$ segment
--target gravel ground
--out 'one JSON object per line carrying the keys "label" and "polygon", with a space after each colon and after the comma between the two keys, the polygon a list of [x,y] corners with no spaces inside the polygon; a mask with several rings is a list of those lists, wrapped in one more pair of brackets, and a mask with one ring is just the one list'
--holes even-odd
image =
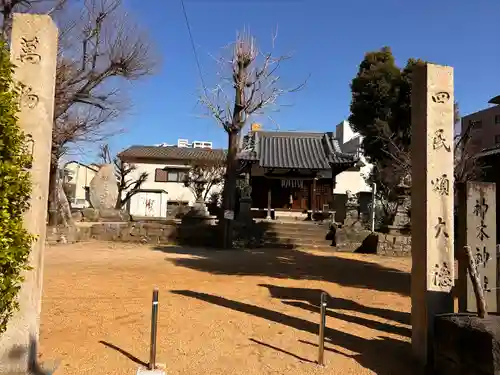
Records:
{"label": "gravel ground", "polygon": [[[160,288],[160,306],[157,362],[165,364],[169,375],[192,375],[202,373],[207,375],[322,374],[410,374],[410,338],[409,259],[286,250],[212,251],[99,242],[47,247],[41,333],[41,361],[61,361],[56,375],[117,374],[134,374],[140,366],[148,362],[151,294],[153,286]],[[324,367],[317,366],[318,301],[322,290],[329,293]]]}

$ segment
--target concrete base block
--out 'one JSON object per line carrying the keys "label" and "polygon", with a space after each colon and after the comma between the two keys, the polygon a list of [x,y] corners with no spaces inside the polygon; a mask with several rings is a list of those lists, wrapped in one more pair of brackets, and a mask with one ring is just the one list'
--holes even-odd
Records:
{"label": "concrete base block", "polygon": [[141,368],[137,371],[136,375],[166,375],[166,372],[162,369],[156,369],[152,370]]}

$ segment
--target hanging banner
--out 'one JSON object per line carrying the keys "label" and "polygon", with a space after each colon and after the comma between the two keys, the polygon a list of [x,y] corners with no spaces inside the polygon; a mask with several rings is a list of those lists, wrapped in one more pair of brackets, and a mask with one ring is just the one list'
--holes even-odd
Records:
{"label": "hanging banner", "polygon": [[303,180],[299,179],[281,179],[281,187],[284,188],[303,188]]}

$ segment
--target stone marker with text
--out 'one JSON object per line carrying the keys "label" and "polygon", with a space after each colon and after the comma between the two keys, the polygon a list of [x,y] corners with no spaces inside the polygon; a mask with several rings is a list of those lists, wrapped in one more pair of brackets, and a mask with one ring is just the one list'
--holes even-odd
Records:
{"label": "stone marker with text", "polygon": [[471,281],[467,271],[468,260],[464,259],[463,246],[469,246],[473,255],[475,266],[484,290],[488,312],[497,312],[497,262],[496,239],[496,188],[495,183],[479,182],[468,182],[459,186],[459,199],[458,214],[459,218],[457,252],[459,263],[459,311],[477,312],[476,300]]}
{"label": "stone marker with text", "polygon": [[32,192],[29,209],[24,216],[24,224],[27,231],[37,237],[32,247],[29,262],[33,269],[25,273],[25,279],[18,297],[20,310],[11,318],[5,333],[0,336],[0,373],[7,373],[11,372],[24,373],[30,365],[29,361],[36,361],[36,353],[31,352],[36,349],[39,331],[42,291],[43,267],[43,257],[45,242],[46,222],[53,120],[58,33],[57,29],[51,18],[46,15],[14,14],[10,46],[11,60],[16,67],[14,73],[14,81],[24,84],[20,97],[20,111],[18,115],[20,126],[27,136],[27,146],[32,154],[32,163],[29,171],[32,184]]}
{"label": "stone marker with text", "polygon": [[411,218],[412,222],[412,266],[411,285],[412,307],[412,344],[414,353],[423,365],[428,364],[432,350],[432,328],[434,316],[439,313],[453,312],[453,302],[451,296],[451,289],[454,284],[454,231],[453,216],[454,200],[453,177],[453,127],[454,107],[453,84],[453,68],[431,64],[416,67],[413,75],[412,98],[412,188],[411,192],[412,206]]}

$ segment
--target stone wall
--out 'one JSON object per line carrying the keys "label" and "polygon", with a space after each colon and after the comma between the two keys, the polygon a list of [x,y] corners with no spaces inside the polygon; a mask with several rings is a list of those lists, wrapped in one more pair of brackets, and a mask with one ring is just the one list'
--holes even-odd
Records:
{"label": "stone wall", "polygon": [[[155,222],[120,223],[108,223],[102,222],[87,227],[47,228],[47,240],[48,244],[67,243],[90,240],[138,242],[155,244],[168,243],[189,246],[197,246],[216,247],[217,241],[217,227],[205,224],[193,225],[186,225],[173,223]],[[331,249],[337,251],[376,254],[387,256],[411,256],[411,237],[377,233],[373,234],[366,230],[354,230],[341,228],[337,230],[337,246]],[[252,229],[245,227],[244,232],[253,239],[247,245],[251,247],[258,247],[265,234],[267,229],[258,223],[253,225]],[[242,234],[235,233],[235,242]]]}
{"label": "stone wall", "polygon": [[367,230],[352,230],[348,228],[341,228],[337,230],[337,251],[376,254],[387,256],[411,256],[411,236],[386,234],[380,233],[373,233]]}
{"label": "stone wall", "polygon": [[76,227],[61,227],[47,228],[47,241],[49,244],[66,243],[73,243],[81,241],[95,240],[108,241],[120,241],[146,243],[156,244],[163,243],[173,243],[190,246],[211,246],[214,235],[215,227],[206,224],[196,225],[178,225],[170,223],[152,222],[126,223],[107,223],[97,223],[87,227],[80,226]]}
{"label": "stone wall", "polygon": [[378,233],[378,241],[377,254],[391,256],[411,256],[411,236],[398,235],[394,235]]}

